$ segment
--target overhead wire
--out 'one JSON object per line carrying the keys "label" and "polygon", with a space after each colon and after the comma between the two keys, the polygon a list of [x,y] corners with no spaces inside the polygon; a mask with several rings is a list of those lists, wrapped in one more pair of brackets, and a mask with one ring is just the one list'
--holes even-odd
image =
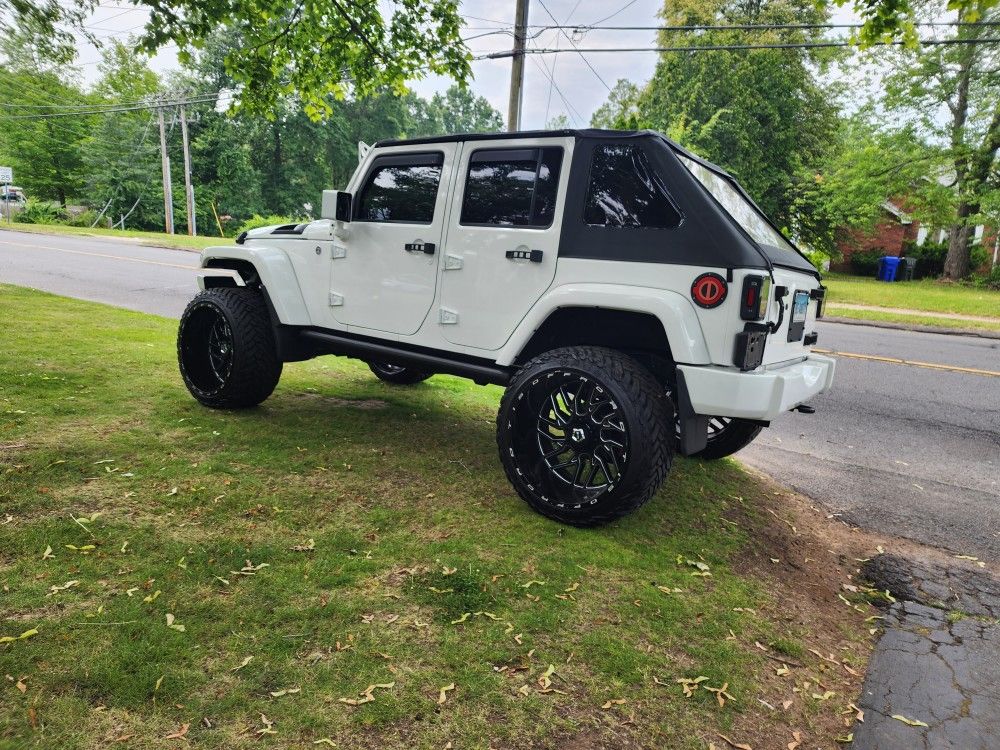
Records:
{"label": "overhead wire", "polygon": [[[612,89],[610,85],[606,82],[578,47],[570,35],[563,29],[559,29],[561,35],[566,38],[580,57],[595,76],[606,89],[610,93]],[[553,21],[558,23],[558,21],[545,4],[544,0],[539,0],[540,5]]]}

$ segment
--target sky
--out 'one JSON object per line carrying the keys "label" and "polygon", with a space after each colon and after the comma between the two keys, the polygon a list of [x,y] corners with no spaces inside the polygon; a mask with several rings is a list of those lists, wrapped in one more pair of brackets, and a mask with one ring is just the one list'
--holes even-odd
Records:
{"label": "sky", "polygon": [[[622,77],[641,84],[652,76],[657,54],[650,52],[626,53],[591,53],[584,55],[571,51],[554,55],[526,55],[522,129],[541,128],[558,115],[566,115],[572,126],[588,127],[592,113],[606,100],[609,89]],[[662,0],[529,0],[529,24],[547,24],[574,25],[656,26]],[[464,0],[459,7],[466,24],[463,34],[473,55],[510,49],[513,42],[514,0]],[[654,47],[656,32],[595,30],[579,33],[534,29],[529,31],[529,46],[572,50],[573,44],[583,48],[610,47]],[[124,39],[142,29],[148,14],[144,9],[113,1],[100,3],[86,24],[96,37]],[[473,61],[472,91],[484,97],[506,117],[510,79],[511,59]],[[80,37],[78,64],[85,83],[92,84],[98,77],[99,50]],[[417,94],[427,97],[447,89],[453,81],[444,77],[434,76],[409,84]],[[178,68],[175,47],[162,49],[150,63],[157,72]],[[836,9],[831,20],[840,24],[857,21],[849,9]]]}

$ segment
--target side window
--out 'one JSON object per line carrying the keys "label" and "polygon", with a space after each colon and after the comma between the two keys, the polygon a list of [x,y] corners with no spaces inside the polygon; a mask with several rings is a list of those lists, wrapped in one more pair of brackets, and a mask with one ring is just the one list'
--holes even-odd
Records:
{"label": "side window", "polygon": [[554,217],[559,176],[563,153],[562,147],[480,150],[471,154],[465,188],[460,222],[464,225],[497,225],[542,228],[550,226]]}
{"label": "side window", "polygon": [[681,216],[662,181],[653,169],[641,148],[633,144],[604,144],[594,148],[584,214],[585,224],[619,228],[673,228],[680,224]]}
{"label": "side window", "polygon": [[376,158],[361,191],[354,220],[368,222],[420,223],[427,224],[432,223],[443,162],[443,155],[439,153],[389,155]]}

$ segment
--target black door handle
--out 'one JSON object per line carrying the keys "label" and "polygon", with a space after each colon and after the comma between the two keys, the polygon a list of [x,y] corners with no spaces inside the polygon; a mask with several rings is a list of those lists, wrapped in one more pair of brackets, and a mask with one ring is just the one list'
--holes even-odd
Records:
{"label": "black door handle", "polygon": [[428,255],[434,255],[436,247],[434,243],[406,243],[403,248],[407,252],[422,252]]}
{"label": "black door handle", "polygon": [[508,250],[505,255],[507,259],[524,259],[536,263],[541,263],[543,259],[543,251],[535,249],[536,250]]}

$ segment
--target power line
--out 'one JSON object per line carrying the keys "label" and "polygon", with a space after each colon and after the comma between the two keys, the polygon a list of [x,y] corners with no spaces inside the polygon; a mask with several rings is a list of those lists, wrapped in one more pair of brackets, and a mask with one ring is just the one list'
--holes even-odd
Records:
{"label": "power line", "polygon": [[[559,31],[570,43],[574,49],[590,70],[605,87],[610,94],[611,88],[586,57],[579,49],[570,35],[564,30],[560,28]],[[543,0],[539,0],[540,5],[553,21],[558,23],[558,21],[545,4]],[[554,74],[554,65],[553,67],[553,76]]]}
{"label": "power line", "polygon": [[637,0],[630,0],[630,1],[613,13],[595,22],[591,25],[596,25],[608,20],[618,15],[637,2]]}
{"label": "power line", "polygon": [[[530,24],[529,27],[544,30],[562,29],[584,31],[598,30],[603,31],[661,31],[674,32],[743,30],[747,31],[768,30],[850,29],[860,29],[864,25],[859,23],[824,23],[724,24],[678,25],[668,25],[602,26],[597,24],[577,25],[560,25]],[[920,27],[993,27],[1000,26],[1000,22],[996,21],[966,22],[950,21],[941,21],[937,22],[918,22],[913,25]]]}
{"label": "power line", "polygon": [[[548,79],[559,96],[566,108],[567,114],[578,122],[585,122],[584,119],[570,102],[556,83],[543,62],[535,58],[532,58]],[[524,51],[533,51],[532,47]]]}
{"label": "power line", "polygon": [[[118,106],[103,108],[97,108],[85,111],[59,112],[42,113],[30,115],[0,115],[1,120],[45,119],[63,117],[108,114],[155,109],[165,105],[161,102],[150,102],[139,105],[124,107]],[[183,104],[187,105],[208,103],[233,96],[234,94],[223,92],[216,92],[212,94],[206,94],[170,102],[171,105]]]}
{"label": "power line", "polygon": [[[670,46],[666,47],[588,48],[580,51],[590,53],[620,53],[653,52],[659,53],[680,52],[735,51],[775,49],[807,49],[849,47],[857,46],[852,42],[826,42],[716,45]],[[956,44],[983,44],[1000,42],[1000,38],[980,38],[976,39],[918,40],[917,44],[938,46]],[[512,56],[512,51],[506,50],[497,52],[475,55],[472,60],[499,59]],[[531,54],[556,54],[574,51],[567,49],[533,47],[524,51]],[[872,45],[893,46],[907,44],[903,41],[872,42]]]}

